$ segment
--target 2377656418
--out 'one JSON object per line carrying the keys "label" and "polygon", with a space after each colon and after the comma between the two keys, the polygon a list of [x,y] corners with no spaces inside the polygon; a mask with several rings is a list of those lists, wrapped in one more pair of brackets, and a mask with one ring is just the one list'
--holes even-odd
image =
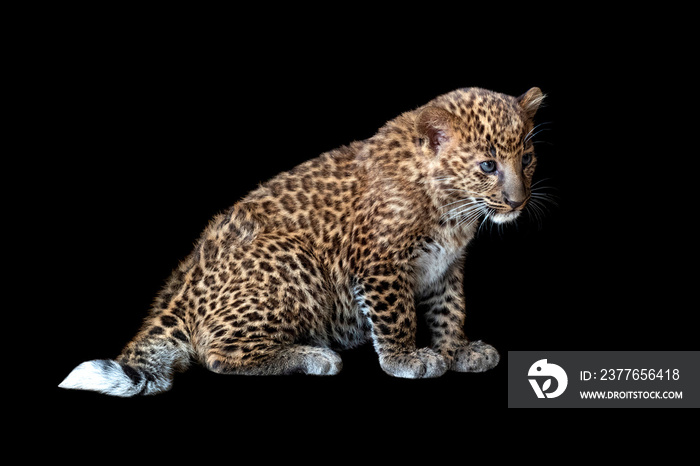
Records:
{"label": "2377656418", "polygon": [[598,377],[598,372],[584,371],[580,371],[580,380],[585,381],[591,380],[612,381],[626,381],[631,380],[635,381],[658,380],[672,380],[676,381],[680,379],[680,374],[679,369],[633,369],[627,368],[625,369],[620,368],[616,369],[601,369]]}

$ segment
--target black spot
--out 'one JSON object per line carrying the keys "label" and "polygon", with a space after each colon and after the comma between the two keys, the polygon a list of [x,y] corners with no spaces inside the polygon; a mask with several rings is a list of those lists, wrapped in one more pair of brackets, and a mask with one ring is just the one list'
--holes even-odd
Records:
{"label": "black spot", "polygon": [[169,327],[173,327],[177,325],[177,320],[174,316],[166,315],[161,317],[161,321],[162,325],[169,328]]}
{"label": "black spot", "polygon": [[380,301],[382,302],[378,302],[374,307],[374,310],[378,312],[384,311],[388,309],[388,306],[386,302]]}
{"label": "black spot", "polygon": [[161,327],[155,326],[157,327],[153,327],[149,332],[149,335],[160,335],[164,333],[164,329]]}
{"label": "black spot", "polygon": [[259,265],[260,269],[268,273],[271,273],[273,270],[271,266],[271,265],[266,262],[260,262]]}
{"label": "black spot", "polygon": [[395,149],[401,147],[401,143],[397,140],[393,140],[387,145],[388,149]]}
{"label": "black spot", "polygon": [[262,317],[259,313],[254,311],[254,312],[249,313],[244,315],[243,317],[247,319],[247,320],[251,322],[255,321],[258,321],[262,319]]}
{"label": "black spot", "polygon": [[123,371],[131,380],[136,386],[139,382],[140,382],[142,377],[139,371],[135,369],[129,365],[125,364],[120,364]]}
{"label": "black spot", "polygon": [[189,339],[187,337],[182,331],[178,330],[177,330],[172,333],[172,336],[186,343],[189,343]]}
{"label": "black spot", "polygon": [[173,314],[177,317],[183,320],[186,312],[185,310],[184,303],[180,300],[176,302],[176,306],[174,310],[173,309]]}
{"label": "black spot", "polygon": [[106,372],[112,369],[112,361],[110,360],[95,360],[95,365],[99,367],[103,372]]}
{"label": "black spot", "polygon": [[391,285],[391,284],[389,281],[383,280],[381,281],[380,281],[377,288],[376,287],[377,290],[382,292],[388,290]]}
{"label": "black spot", "polygon": [[193,270],[192,275],[192,279],[191,277],[192,282],[196,283],[202,279],[203,277],[203,273],[202,269],[198,266],[196,266]]}
{"label": "black spot", "polygon": [[298,260],[301,264],[302,267],[306,270],[312,273],[316,271],[315,268],[312,263],[308,258],[303,255],[299,255],[301,256],[298,256]]}
{"label": "black spot", "polygon": [[167,308],[168,305],[173,296],[173,292],[166,292],[160,297],[161,301],[160,304],[160,308],[163,309]]}

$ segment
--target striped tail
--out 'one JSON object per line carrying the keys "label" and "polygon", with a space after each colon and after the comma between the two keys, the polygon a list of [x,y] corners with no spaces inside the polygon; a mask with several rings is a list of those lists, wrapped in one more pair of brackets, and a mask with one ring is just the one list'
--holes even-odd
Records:
{"label": "striped tail", "polygon": [[126,397],[155,394],[170,390],[175,372],[185,370],[189,365],[194,352],[183,316],[183,312],[178,306],[178,300],[187,274],[195,263],[196,257],[192,255],[174,271],[165,287],[158,295],[150,314],[137,334],[126,346],[117,360],[105,359],[86,361],[79,365],[59,384],[59,388],[95,391],[112,396]]}
{"label": "striped tail", "polygon": [[169,390],[172,385],[172,377],[165,374],[153,374],[127,364],[120,363],[113,360],[104,359],[87,361],[80,364],[67,376],[59,386],[60,388],[96,391],[108,395],[123,397],[130,397],[136,395],[147,395]]}
{"label": "striped tail", "polygon": [[[174,372],[185,370],[191,361],[192,349],[183,327],[176,326],[172,317],[155,316],[147,320],[139,333],[124,349],[121,355],[115,360],[105,359],[86,361],[76,367],[63,381],[59,388],[97,391],[104,394],[123,397],[129,397],[137,395],[151,395],[171,389]],[[157,325],[164,321],[173,326],[166,331],[163,327]]]}

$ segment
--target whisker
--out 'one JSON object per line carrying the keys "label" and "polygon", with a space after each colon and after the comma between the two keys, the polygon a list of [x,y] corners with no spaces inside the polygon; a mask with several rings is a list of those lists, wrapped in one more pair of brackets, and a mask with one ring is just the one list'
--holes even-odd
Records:
{"label": "whisker", "polygon": [[447,192],[460,191],[464,192],[472,194],[471,193],[471,192],[465,189],[457,188],[451,188],[449,189],[444,189],[443,191]]}
{"label": "whisker", "polygon": [[470,215],[471,213],[479,210],[479,206],[471,205],[463,209],[461,208],[465,206],[459,206],[447,212],[440,217],[448,217],[453,219],[458,217],[462,215]]}
{"label": "whisker", "polygon": [[481,230],[486,223],[494,223],[492,222],[487,222],[493,214],[494,212],[495,214],[495,209],[485,206],[484,206],[486,214],[482,222],[477,231],[477,235],[480,234]]}
{"label": "whisker", "polygon": [[533,138],[539,134],[545,131],[549,131],[551,129],[545,128],[544,128],[530,135],[525,141],[526,142],[530,141]]}
{"label": "whisker", "polygon": [[558,187],[550,185],[544,185],[537,183],[539,184],[534,184],[530,187],[535,191],[543,191],[547,190],[558,191],[559,189]]}
{"label": "whisker", "polygon": [[554,146],[555,144],[549,141],[539,140],[533,140],[531,141],[533,145],[538,145],[542,144],[550,146]]}
{"label": "whisker", "polygon": [[530,218],[536,222],[538,229],[542,229],[544,221],[546,217],[546,213],[550,209],[539,199],[535,198],[531,198],[527,205],[525,210],[528,214]]}
{"label": "whisker", "polygon": [[455,204],[460,204],[449,209],[444,213],[447,213],[454,212],[463,209],[468,209],[472,207],[473,207],[473,205],[470,200],[463,200],[461,201],[457,201],[446,205],[442,207],[444,207]]}
{"label": "whisker", "polygon": [[546,181],[552,178],[546,178],[538,181],[532,184],[531,189],[531,198],[538,199],[545,202],[550,203],[555,206],[559,205],[557,201],[560,197],[555,193],[559,191],[558,187],[547,185],[541,184]]}
{"label": "whisker", "polygon": [[552,179],[551,177],[547,177],[539,180],[535,182],[531,185],[531,188],[535,188],[537,186],[541,183],[545,181],[548,181]]}
{"label": "whisker", "polygon": [[533,203],[533,205],[543,211],[550,212],[551,212],[551,208],[547,203],[551,204],[552,209],[558,207],[558,204],[554,201],[547,199],[548,203],[543,202],[543,200],[541,199],[531,199]]}
{"label": "whisker", "polygon": [[461,221],[465,221],[477,216],[481,215],[482,210],[481,206],[477,204],[477,205],[470,206],[470,207],[459,212],[459,213],[462,217]]}
{"label": "whisker", "polygon": [[482,211],[481,207],[477,209],[471,211],[460,220],[457,224],[457,226],[464,224],[470,225],[479,218],[482,212]]}
{"label": "whisker", "polygon": [[530,194],[532,201],[537,200],[544,206],[545,203],[549,203],[556,207],[560,206],[558,202],[559,197],[556,195],[548,193],[534,191]]}
{"label": "whisker", "polygon": [[556,203],[555,200],[557,196],[546,193],[531,193],[531,197],[533,197],[544,200],[549,201]]}
{"label": "whisker", "polygon": [[471,212],[479,210],[478,206],[471,205],[467,207],[462,209],[463,205],[449,211],[454,215],[451,216],[456,217],[459,215],[466,214],[472,213]]}
{"label": "whisker", "polygon": [[525,137],[524,140],[525,143],[529,141],[538,134],[543,131],[547,131],[551,129],[547,128],[538,129],[545,125],[551,124],[551,122],[542,122],[531,129]]}
{"label": "whisker", "polygon": [[458,203],[463,202],[471,201],[471,198],[465,198],[457,201],[452,202],[447,204],[442,205],[441,208]]}

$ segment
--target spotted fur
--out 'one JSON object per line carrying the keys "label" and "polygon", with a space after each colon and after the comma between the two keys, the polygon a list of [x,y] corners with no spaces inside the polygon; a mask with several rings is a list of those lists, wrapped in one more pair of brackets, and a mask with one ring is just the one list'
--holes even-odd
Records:
{"label": "spotted fur", "polygon": [[[64,381],[60,387],[93,390],[120,396],[157,393],[171,388],[173,374],[195,360],[217,373],[252,375],[302,373],[327,376],[340,372],[343,362],[336,351],[372,341],[383,370],[393,376],[411,378],[438,377],[448,370],[481,372],[497,365],[499,353],[485,342],[468,342],[464,333],[465,309],[462,282],[466,247],[482,221],[505,222],[516,219],[528,200],[535,163],[531,141],[534,115],[544,96],[537,87],[516,98],[476,88],[456,90],[386,123],[374,137],[325,153],[271,179],[211,221],[188,258],[173,273],[140,330],[115,360],[95,360],[81,364]],[[432,334],[430,348],[416,348],[415,337],[418,317],[424,318]]]}

